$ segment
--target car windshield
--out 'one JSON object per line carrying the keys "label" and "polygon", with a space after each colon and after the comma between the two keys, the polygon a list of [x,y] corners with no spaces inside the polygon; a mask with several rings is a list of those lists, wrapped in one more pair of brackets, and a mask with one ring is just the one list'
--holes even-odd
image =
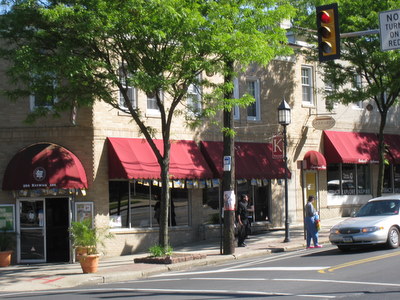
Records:
{"label": "car windshield", "polygon": [[395,215],[399,213],[400,200],[381,200],[379,201],[373,201],[369,202],[362,207],[355,216],[358,217],[372,216],[387,215]]}

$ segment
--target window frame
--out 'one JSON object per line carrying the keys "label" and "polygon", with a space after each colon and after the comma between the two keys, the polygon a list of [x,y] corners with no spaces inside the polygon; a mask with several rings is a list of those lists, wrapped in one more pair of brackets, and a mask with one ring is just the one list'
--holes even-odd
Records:
{"label": "window frame", "polygon": [[[153,116],[159,116],[161,112],[160,111],[159,106],[157,109],[153,108],[149,108],[149,102],[154,103],[158,106],[157,104],[157,100],[155,94],[154,97],[149,97],[149,96],[146,92],[146,115]],[[163,101],[163,93],[160,89],[160,91],[158,91],[160,99]]]}
{"label": "window frame", "polygon": [[[135,86],[129,85],[127,84],[126,79],[132,77],[132,73],[131,75],[130,73],[125,76],[123,72],[121,72],[121,68],[120,67],[119,76],[120,82],[121,84],[127,91],[128,96],[133,108],[136,109],[137,107],[137,90]],[[123,111],[128,111],[128,107],[125,104],[125,100],[124,98],[121,90],[119,90],[119,102],[118,104],[120,109],[125,110]]]}
{"label": "window frame", "polygon": [[[234,99],[239,99],[239,78],[235,77],[233,81],[234,85],[233,95]],[[240,109],[238,105],[235,105],[233,109],[234,120],[240,120]]]}
{"label": "window frame", "polygon": [[[202,86],[198,84],[194,83],[191,83],[188,88],[187,91],[186,103],[187,107],[188,113],[194,116],[199,114],[201,113],[203,108],[202,97]],[[197,77],[196,75],[196,80],[199,84],[201,81],[201,76],[200,73]],[[191,101],[193,98],[191,97],[193,97],[197,98],[195,102]]]}
{"label": "window frame", "polygon": [[[313,93],[314,81],[313,83],[314,77],[313,72],[313,68],[312,66],[302,65],[301,68],[301,77],[302,97],[302,104],[308,106],[313,106],[314,104],[314,97]],[[307,89],[308,91],[309,96],[307,100],[305,100],[305,95],[304,90]],[[306,77],[304,76],[303,71],[307,69],[308,76]],[[308,78],[309,83],[306,84],[304,78]]]}
{"label": "window frame", "polygon": [[[37,105],[37,101],[36,100],[37,98],[35,94],[32,94],[29,96],[30,110],[32,112],[39,108],[52,109],[54,106],[59,100],[57,96],[53,97],[51,105]],[[58,85],[56,79],[53,79],[52,82],[52,88],[55,89]],[[37,77],[39,75],[34,75],[34,77]]]}
{"label": "window frame", "polygon": [[[327,165],[327,191],[328,195],[341,196],[355,196],[372,195],[371,168],[371,164],[351,164],[335,163]],[[337,167],[338,171],[338,179],[331,179],[329,175],[330,171],[332,167]],[[332,181],[337,181],[338,187],[337,189],[329,189],[329,184],[334,185],[337,183],[329,183]],[[355,187],[351,188],[344,188],[345,184],[351,184]],[[364,189],[360,189],[359,181],[361,185],[362,180],[364,184]],[[361,180],[363,174],[367,176]],[[362,166],[365,170],[359,170]],[[355,192],[350,192],[353,190]],[[343,192],[346,190],[347,192]]]}
{"label": "window frame", "polygon": [[[362,78],[361,74],[354,74],[352,85],[352,86],[354,90],[358,89],[362,89]],[[358,109],[363,109],[363,101],[353,102],[353,108]]]}
{"label": "window frame", "polygon": [[[256,101],[251,105],[252,106],[256,105],[255,106],[255,116],[249,116],[249,110],[250,106],[249,106],[247,108],[247,120],[250,121],[260,121],[261,119],[260,106],[260,80],[257,78],[248,77],[250,78],[246,78],[246,83],[245,81],[246,87],[246,93],[248,93],[255,98]],[[254,83],[254,94],[249,93],[249,83]]]}

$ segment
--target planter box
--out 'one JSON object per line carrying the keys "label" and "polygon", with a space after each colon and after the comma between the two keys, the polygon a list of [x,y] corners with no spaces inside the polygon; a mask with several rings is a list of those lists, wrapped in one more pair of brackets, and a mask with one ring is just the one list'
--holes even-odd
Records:
{"label": "planter box", "polygon": [[199,259],[203,259],[206,258],[206,254],[174,254],[172,255],[159,257],[155,257],[151,256],[142,258],[135,258],[134,261],[136,263],[160,264],[170,264],[188,261]]}

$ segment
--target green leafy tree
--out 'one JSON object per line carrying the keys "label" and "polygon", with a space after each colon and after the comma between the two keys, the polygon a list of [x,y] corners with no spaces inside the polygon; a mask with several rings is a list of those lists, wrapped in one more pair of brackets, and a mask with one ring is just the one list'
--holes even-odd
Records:
{"label": "green leafy tree", "polygon": [[[189,85],[194,84],[212,87],[212,95],[204,95],[204,109],[202,113],[186,114],[189,121],[203,120],[216,114],[219,109],[236,105],[245,105],[254,100],[247,97],[241,100],[225,101],[223,92],[232,88],[232,84],[218,86],[204,79],[199,80],[198,75],[204,73],[224,74],[226,57],[243,67],[254,61],[266,63],[277,55],[289,53],[286,43],[286,32],[278,26],[280,21],[288,17],[292,11],[285,1],[261,0],[132,0],[119,1],[99,0],[55,0],[51,1],[15,0],[6,2],[8,10],[0,19],[0,34],[2,38],[1,56],[10,62],[7,74],[13,83],[6,92],[11,99],[27,98],[31,94],[38,95],[46,103],[57,97],[58,101],[52,104],[51,111],[45,106],[29,115],[28,122],[49,114],[60,114],[75,107],[90,106],[97,101],[104,101],[116,109],[122,109],[115,94],[119,91],[123,96],[125,108],[148,142],[156,156],[161,169],[162,184],[159,245],[168,247],[168,229],[170,138],[171,125],[176,114],[182,114]],[[160,112],[159,132],[163,140],[163,150],[159,150],[153,141],[158,129],[149,125],[141,110],[130,103],[127,86],[133,86],[154,97]],[[160,91],[166,96],[164,101]]]}
{"label": "green leafy tree", "polygon": [[[374,34],[341,39],[342,48],[341,61],[336,60],[321,64],[327,82],[331,83],[335,89],[333,93],[327,95],[327,100],[331,104],[340,102],[346,104],[369,100],[373,101],[380,114],[379,131],[379,144],[378,148],[380,157],[379,162],[378,184],[377,196],[382,195],[385,158],[384,132],[388,119],[388,112],[398,104],[400,91],[400,51],[396,50],[383,52],[380,46],[380,38],[378,34]],[[399,8],[399,1],[347,0],[338,0],[339,12],[339,25],[341,33],[365,31],[379,28],[379,12],[391,10]],[[315,6],[326,4],[330,1],[292,1],[298,8],[299,13],[297,19],[298,25],[303,28],[316,29]],[[361,76],[363,85],[355,83],[357,76]],[[310,53],[310,58],[317,59],[316,53]],[[315,32],[312,40],[316,42]]]}

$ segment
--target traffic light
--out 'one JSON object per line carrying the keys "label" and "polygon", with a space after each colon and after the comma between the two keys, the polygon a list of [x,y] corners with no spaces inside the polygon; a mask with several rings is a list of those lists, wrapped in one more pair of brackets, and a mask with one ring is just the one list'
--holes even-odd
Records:
{"label": "traffic light", "polygon": [[320,62],[330,60],[338,59],[340,56],[340,36],[338,18],[338,6],[336,2],[332,4],[316,7],[318,39],[319,60]]}

